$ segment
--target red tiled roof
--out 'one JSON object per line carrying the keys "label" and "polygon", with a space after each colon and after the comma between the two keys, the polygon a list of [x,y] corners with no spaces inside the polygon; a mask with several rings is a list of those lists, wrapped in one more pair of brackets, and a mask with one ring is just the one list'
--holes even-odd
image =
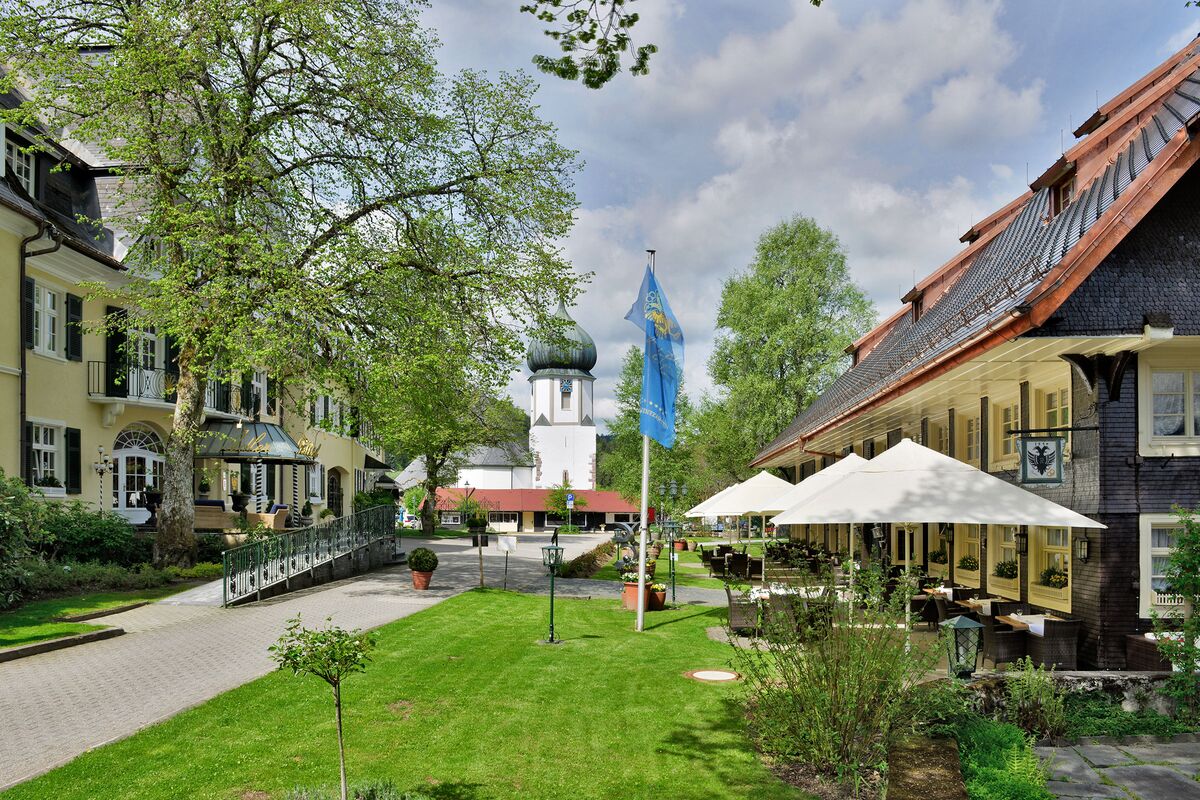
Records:
{"label": "red tiled roof", "polygon": [[[546,499],[553,489],[476,489],[470,497],[492,511],[546,511]],[[625,500],[616,491],[575,490],[578,511],[605,513],[639,513],[639,509]],[[467,490],[455,487],[440,490],[438,494],[438,510],[455,510],[461,506],[463,496]]]}

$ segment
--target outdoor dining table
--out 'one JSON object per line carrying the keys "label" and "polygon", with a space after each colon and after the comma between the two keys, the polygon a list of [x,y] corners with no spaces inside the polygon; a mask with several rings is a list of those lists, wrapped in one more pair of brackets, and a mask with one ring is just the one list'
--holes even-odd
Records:
{"label": "outdoor dining table", "polygon": [[1058,620],[1058,618],[1048,614],[1010,614],[995,617],[996,621],[1009,625],[1015,630],[1024,630],[1035,636],[1042,636],[1044,629],[1043,620]]}

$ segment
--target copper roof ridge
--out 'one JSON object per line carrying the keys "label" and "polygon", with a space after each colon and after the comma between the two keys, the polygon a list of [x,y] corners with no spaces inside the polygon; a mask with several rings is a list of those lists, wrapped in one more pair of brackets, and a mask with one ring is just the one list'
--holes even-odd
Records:
{"label": "copper roof ridge", "polygon": [[[1125,88],[1097,108],[1097,112],[1109,117],[1123,105],[1132,101],[1134,97],[1183,64],[1192,59],[1200,52],[1200,34],[1190,40],[1178,50],[1169,56],[1156,67],[1136,81]],[[1191,55],[1187,54],[1191,50]]]}

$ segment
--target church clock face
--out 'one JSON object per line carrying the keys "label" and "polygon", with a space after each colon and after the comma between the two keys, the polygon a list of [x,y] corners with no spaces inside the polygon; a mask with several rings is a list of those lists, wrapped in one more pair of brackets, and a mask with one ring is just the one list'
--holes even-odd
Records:
{"label": "church clock face", "polygon": [[561,393],[566,394],[570,394],[573,390],[573,381],[568,379],[560,380],[560,389]]}

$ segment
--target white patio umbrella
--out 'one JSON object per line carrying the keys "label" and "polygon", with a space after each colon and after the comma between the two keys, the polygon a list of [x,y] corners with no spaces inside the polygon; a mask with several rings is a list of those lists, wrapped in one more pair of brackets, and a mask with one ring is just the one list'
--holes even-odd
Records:
{"label": "white patio umbrella", "polygon": [[792,488],[792,484],[765,471],[759,473],[733,487],[728,491],[706,503],[704,507],[705,515],[728,516],[741,516],[747,514],[763,514],[762,510],[763,506],[785,491]]}
{"label": "white patio umbrella", "polygon": [[688,517],[699,517],[710,516],[710,514],[706,513],[705,508],[711,503],[729,492],[736,487],[737,483],[718,492],[685,512],[683,516]]}
{"label": "white patio umbrella", "polygon": [[[802,503],[806,499],[815,495],[869,461],[854,453],[850,453],[828,467],[805,478],[765,504],[759,511],[766,513],[778,513]],[[777,525],[785,523],[776,516],[771,519]]]}
{"label": "white patio umbrella", "polygon": [[773,518],[777,524],[904,522],[929,522],[1093,528],[1107,527],[1074,511],[993,476],[960,461],[906,439]]}

